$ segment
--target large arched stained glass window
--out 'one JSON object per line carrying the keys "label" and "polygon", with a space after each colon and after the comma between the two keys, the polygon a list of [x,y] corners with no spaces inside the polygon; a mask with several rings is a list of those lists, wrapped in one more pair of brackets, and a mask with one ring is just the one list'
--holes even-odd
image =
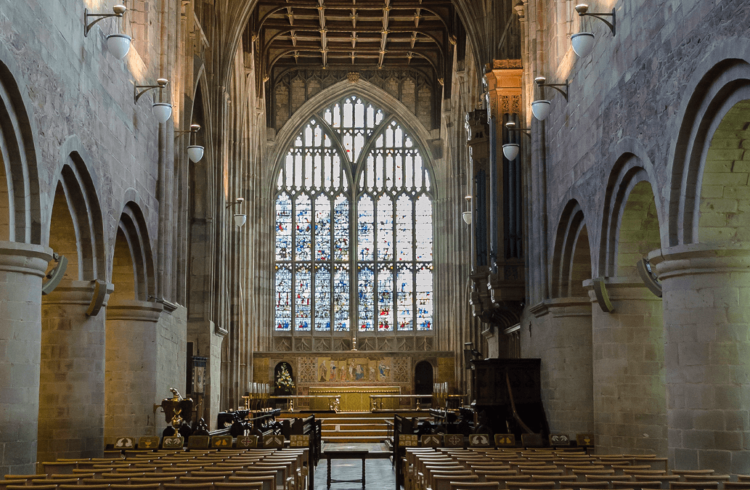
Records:
{"label": "large arched stained glass window", "polygon": [[359,98],[351,95],[336,102],[305,123],[278,170],[276,193],[275,330],[282,332],[341,332],[356,328],[361,332],[428,331],[433,330],[433,236],[430,174],[417,146],[398,121]]}

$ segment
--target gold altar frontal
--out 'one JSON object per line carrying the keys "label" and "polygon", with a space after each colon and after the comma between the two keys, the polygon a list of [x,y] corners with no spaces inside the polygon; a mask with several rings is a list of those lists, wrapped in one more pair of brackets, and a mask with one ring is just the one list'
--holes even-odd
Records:
{"label": "gold altar frontal", "polygon": [[[320,386],[320,387],[309,387],[309,395],[324,396],[340,396],[340,411],[347,412],[370,412],[371,408],[370,395],[397,395],[401,393],[401,388],[397,386]],[[322,398],[312,398],[310,402],[310,408],[314,411],[321,411],[329,409],[327,400]],[[384,398],[382,401],[382,408],[395,410],[399,408],[399,398]]]}

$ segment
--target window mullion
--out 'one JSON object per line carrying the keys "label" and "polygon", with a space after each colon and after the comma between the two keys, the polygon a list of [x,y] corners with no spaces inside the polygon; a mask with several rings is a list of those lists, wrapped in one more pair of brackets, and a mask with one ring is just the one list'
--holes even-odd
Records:
{"label": "window mullion", "polygon": [[310,237],[311,241],[310,252],[310,333],[313,335],[317,328],[316,309],[316,297],[315,293],[316,275],[316,253],[317,239],[315,231],[316,231],[316,218],[317,206],[316,199],[313,194],[308,194],[311,203],[310,230]]}
{"label": "window mullion", "polygon": [[296,296],[297,291],[296,280],[296,267],[297,245],[297,239],[296,235],[297,225],[296,202],[296,197],[292,195],[291,197],[292,209],[292,220],[291,224],[292,230],[292,239],[291,246],[292,244],[291,257],[291,274],[292,278],[291,291],[291,317],[290,332],[294,337],[294,333],[296,330]]}
{"label": "window mullion", "polygon": [[[416,257],[417,251],[417,240],[416,227],[417,223],[416,216],[416,201],[415,196],[411,196],[412,230],[412,256],[411,260],[412,278],[412,313],[413,317],[412,326],[412,332],[417,332],[417,318],[418,297],[417,274],[417,261]],[[412,168],[416,167],[412,164]],[[416,182],[413,179],[412,182]]]}

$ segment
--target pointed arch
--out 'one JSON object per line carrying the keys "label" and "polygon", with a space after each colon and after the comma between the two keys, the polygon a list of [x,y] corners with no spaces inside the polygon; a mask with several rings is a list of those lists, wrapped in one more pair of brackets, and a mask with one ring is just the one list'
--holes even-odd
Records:
{"label": "pointed arch", "polygon": [[[155,272],[153,254],[151,243],[145,218],[137,201],[137,193],[132,189],[128,189],[123,209],[120,215],[120,219],[115,230],[115,235],[111,241],[112,245],[110,254],[113,258],[112,263],[112,269],[108,272],[115,289],[113,296],[118,296],[117,282],[114,277],[114,271],[117,245],[127,245],[127,251],[122,251],[129,254],[132,271],[133,298],[125,298],[134,300],[147,301],[155,294]],[[130,283],[131,277],[124,280]]]}

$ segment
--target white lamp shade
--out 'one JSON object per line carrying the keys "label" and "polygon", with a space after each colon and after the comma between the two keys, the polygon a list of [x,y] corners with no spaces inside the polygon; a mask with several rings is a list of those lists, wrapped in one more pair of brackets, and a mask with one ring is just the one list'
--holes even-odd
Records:
{"label": "white lamp shade", "polygon": [[164,124],[168,121],[172,114],[172,105],[168,103],[153,103],[153,112],[160,124]]}
{"label": "white lamp shade", "polygon": [[573,34],[571,37],[572,48],[578,56],[582,58],[588,56],[592,52],[594,45],[595,39],[593,33],[587,32],[580,32],[582,33]]}
{"label": "white lamp shade", "polygon": [[503,153],[506,158],[510,161],[514,160],[519,154],[520,147],[518,143],[503,144]]}
{"label": "white lamp shade", "polygon": [[107,36],[107,44],[110,54],[118,60],[122,60],[127,54],[130,48],[132,39],[130,36],[122,34],[115,34]]}
{"label": "white lamp shade", "polygon": [[470,211],[465,211],[461,214],[463,215],[463,219],[467,225],[471,225],[472,221],[472,212]]}
{"label": "white lamp shade", "polygon": [[189,158],[193,163],[199,162],[202,158],[204,154],[204,146],[192,145],[188,146],[187,150]]}
{"label": "white lamp shade", "polygon": [[534,115],[538,120],[543,121],[548,117],[551,111],[551,105],[550,101],[544,100],[538,100],[533,102],[532,103],[532,111]]}
{"label": "white lamp shade", "polygon": [[246,222],[247,218],[245,214],[235,214],[234,217],[235,223],[237,227],[242,227]]}

